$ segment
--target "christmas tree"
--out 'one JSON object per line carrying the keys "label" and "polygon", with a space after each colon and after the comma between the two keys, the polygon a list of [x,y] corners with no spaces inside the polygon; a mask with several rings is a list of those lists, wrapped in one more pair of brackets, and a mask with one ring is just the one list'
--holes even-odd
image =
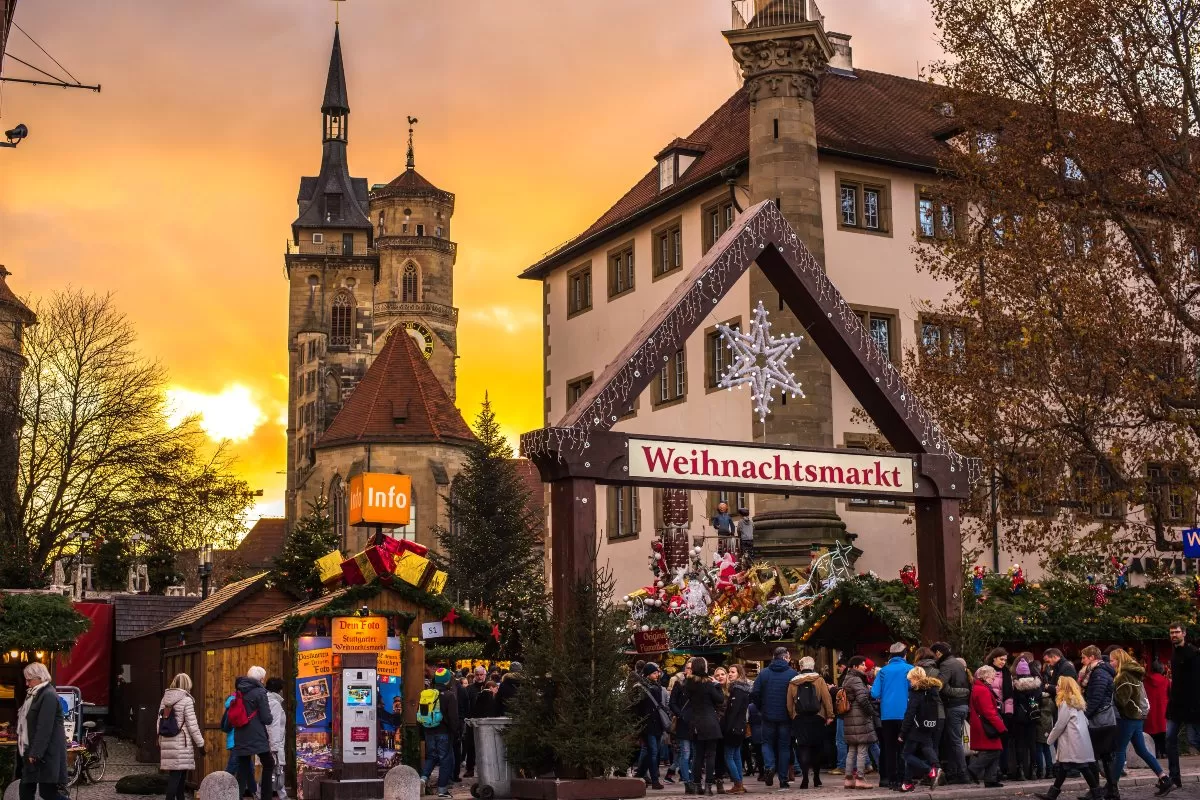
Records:
{"label": "christmas tree", "polygon": [[526,649],[525,675],[515,700],[514,719],[505,737],[509,758],[517,765],[539,776],[552,769],[558,778],[593,778],[606,776],[612,770],[627,767],[636,731],[626,684],[622,613],[612,606],[613,574],[607,567],[575,585],[571,604],[542,626]]}
{"label": "christmas tree", "polygon": [[308,503],[308,513],[296,521],[282,551],[273,562],[276,581],[281,587],[299,597],[314,597],[320,594],[323,588],[315,561],[338,548],[339,541],[329,514],[327,501],[322,494],[318,494],[316,499]]}
{"label": "christmas tree", "polygon": [[448,595],[486,609],[501,630],[503,651],[511,655],[519,649],[522,632],[538,622],[544,607],[544,564],[541,544],[545,521],[531,503],[530,495],[514,461],[512,448],[504,437],[486,395],[473,429],[478,440],[469,447],[466,464],[454,481],[447,501],[451,526],[435,529],[441,552],[433,557],[448,576]]}

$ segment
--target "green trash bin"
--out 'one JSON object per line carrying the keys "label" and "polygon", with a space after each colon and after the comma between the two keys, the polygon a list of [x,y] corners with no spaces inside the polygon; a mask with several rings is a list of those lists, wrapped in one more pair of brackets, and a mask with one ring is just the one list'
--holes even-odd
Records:
{"label": "green trash bin", "polygon": [[470,718],[466,723],[473,728],[475,747],[475,766],[477,782],[471,789],[472,796],[484,800],[511,797],[511,770],[507,757],[503,733],[511,722],[509,717]]}

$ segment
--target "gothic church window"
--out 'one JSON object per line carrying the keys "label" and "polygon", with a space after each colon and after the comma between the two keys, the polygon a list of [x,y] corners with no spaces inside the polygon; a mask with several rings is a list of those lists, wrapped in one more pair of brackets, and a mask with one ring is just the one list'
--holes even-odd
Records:
{"label": "gothic church window", "polygon": [[336,347],[346,347],[351,344],[353,333],[355,303],[352,295],[344,291],[340,291],[334,299],[331,314],[330,345]]}
{"label": "gothic church window", "polygon": [[418,279],[416,266],[410,262],[404,267],[402,279],[402,302],[409,303],[414,303],[418,302]]}

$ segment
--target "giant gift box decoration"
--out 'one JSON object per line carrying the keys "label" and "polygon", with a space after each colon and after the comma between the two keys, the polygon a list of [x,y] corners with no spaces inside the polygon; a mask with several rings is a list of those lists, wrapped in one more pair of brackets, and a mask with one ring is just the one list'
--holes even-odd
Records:
{"label": "giant gift box decoration", "polygon": [[[416,542],[380,535],[375,538],[374,543],[363,551],[341,562],[341,578],[349,585],[359,585],[367,583],[380,576],[393,575],[419,587],[431,565],[427,558],[428,548]],[[324,559],[318,561],[319,568]]]}

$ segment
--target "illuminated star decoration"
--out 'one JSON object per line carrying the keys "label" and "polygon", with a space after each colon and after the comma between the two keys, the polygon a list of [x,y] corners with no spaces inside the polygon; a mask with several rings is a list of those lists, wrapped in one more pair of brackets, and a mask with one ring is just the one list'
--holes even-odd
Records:
{"label": "illuminated star decoration", "polygon": [[733,352],[734,359],[721,378],[718,385],[731,390],[734,386],[749,385],[756,412],[763,423],[770,410],[774,389],[779,388],[797,398],[805,396],[794,375],[786,370],[786,366],[804,337],[791,335],[775,337],[769,333],[768,313],[760,300],[747,333],[723,324],[716,327]]}
{"label": "illuminated star decoration", "polygon": [[501,633],[498,625],[493,625],[491,633],[491,637],[498,643],[500,642],[501,638]]}
{"label": "illuminated star decoration", "polygon": [[455,623],[459,616],[456,610],[452,607],[443,619],[443,622],[451,624]]}

